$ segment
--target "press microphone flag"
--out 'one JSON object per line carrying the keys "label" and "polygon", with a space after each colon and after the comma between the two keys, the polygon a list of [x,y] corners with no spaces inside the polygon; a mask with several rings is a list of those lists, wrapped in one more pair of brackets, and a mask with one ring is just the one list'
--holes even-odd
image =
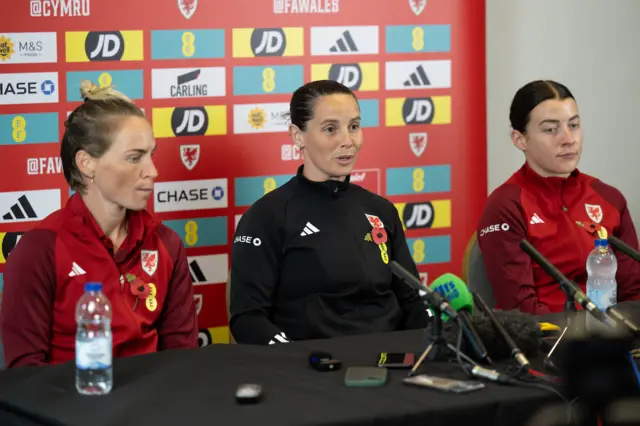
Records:
{"label": "press microphone flag", "polygon": [[457,319],[457,313],[451,306],[446,298],[441,294],[424,285],[421,281],[405,268],[400,265],[397,261],[391,261],[389,265],[392,273],[400,278],[408,285],[418,291],[424,291],[426,300],[433,309],[436,309],[452,318]]}
{"label": "press microphone flag", "polygon": [[608,325],[612,325],[611,320],[586,296],[574,282],[570,280],[563,274],[531,244],[527,240],[523,239],[520,243],[521,249],[548,274],[557,281],[565,293],[598,320]]}
{"label": "press microphone flag", "polygon": [[433,281],[429,286],[430,289],[445,296],[462,321],[461,326],[477,358],[492,363],[486,348],[475,327],[470,316],[473,311],[474,304],[473,297],[465,283],[461,279],[455,275],[450,273],[445,273]]}

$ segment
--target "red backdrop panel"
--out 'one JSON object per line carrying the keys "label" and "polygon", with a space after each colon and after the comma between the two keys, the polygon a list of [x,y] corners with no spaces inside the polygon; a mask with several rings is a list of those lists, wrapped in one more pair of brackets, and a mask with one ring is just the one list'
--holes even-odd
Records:
{"label": "red backdrop panel", "polygon": [[[351,180],[395,202],[404,220],[410,249],[428,283],[443,272],[461,273],[462,257],[486,198],[485,59],[485,2],[480,0],[241,0],[227,1],[168,0],[108,1],[84,0],[23,1],[3,10],[3,27],[0,36],[0,169],[0,228],[2,243],[0,270],[20,234],[67,200],[69,193],[57,158],[66,116],[79,102],[79,81],[85,77],[101,84],[112,83],[142,106],[153,124],[158,144],[156,164],[160,174],[150,210],[180,234],[187,248],[199,311],[202,344],[228,341],[225,292],[230,250],[237,219],[256,198],[286,181],[302,161],[290,142],[279,114],[285,109],[293,89],[312,79],[332,78],[354,88],[362,105],[365,144]],[[197,201],[178,202],[166,193],[203,187],[208,195]],[[35,211],[34,217],[25,214],[25,199]],[[38,192],[57,188],[61,193]]]}

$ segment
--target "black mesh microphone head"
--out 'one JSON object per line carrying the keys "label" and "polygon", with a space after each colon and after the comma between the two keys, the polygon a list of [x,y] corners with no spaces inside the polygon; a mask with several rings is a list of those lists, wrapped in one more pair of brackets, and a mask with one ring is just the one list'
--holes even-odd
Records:
{"label": "black mesh microphone head", "polygon": [[[494,315],[518,348],[521,350],[524,355],[530,358],[535,357],[539,352],[541,345],[541,334],[539,322],[534,316],[514,310],[515,311],[493,311]],[[472,319],[480,336],[484,341],[488,351],[493,358],[498,359],[511,357],[511,351],[502,336],[487,316],[480,312],[471,318]]]}
{"label": "black mesh microphone head", "polygon": [[[523,354],[529,358],[535,357],[540,350],[542,342],[540,326],[535,316],[517,311],[493,311],[494,315]],[[489,355],[494,361],[511,358],[511,351],[500,333],[494,326],[489,317],[477,310],[471,316],[471,320]],[[459,327],[454,323],[449,321],[443,324],[443,335],[446,341],[454,346],[456,346]],[[468,356],[475,359],[474,354],[464,337],[460,349]]]}

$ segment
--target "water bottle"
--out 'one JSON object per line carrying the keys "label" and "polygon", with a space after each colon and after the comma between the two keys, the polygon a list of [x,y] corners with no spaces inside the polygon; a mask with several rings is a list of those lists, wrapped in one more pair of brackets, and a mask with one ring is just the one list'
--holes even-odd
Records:
{"label": "water bottle", "polygon": [[112,379],[112,341],[111,322],[112,314],[110,302],[102,292],[102,283],[88,282],[85,286],[85,292],[78,301],[76,308],[77,331],[76,336],[76,388],[79,393],[85,395],[102,395],[110,393],[113,384]]}
{"label": "water bottle", "polygon": [[[587,259],[586,266],[588,277],[586,287],[586,294],[600,310],[604,312],[606,308],[617,303],[617,285],[616,281],[617,261],[615,255],[610,248],[606,239],[597,239],[595,245]],[[589,314],[587,314],[586,321],[586,327],[588,331],[605,331],[608,327]]]}

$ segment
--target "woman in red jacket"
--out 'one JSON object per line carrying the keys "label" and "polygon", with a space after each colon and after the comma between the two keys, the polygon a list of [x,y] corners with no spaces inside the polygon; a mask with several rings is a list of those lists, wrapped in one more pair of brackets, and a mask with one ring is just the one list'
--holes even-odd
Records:
{"label": "woman in red jacket", "polygon": [[[593,248],[595,239],[615,235],[638,251],[638,240],[625,198],[619,190],[579,171],[577,167],[582,150],[583,135],[577,104],[571,92],[562,84],[552,81],[533,81],[518,90],[512,102],[510,114],[512,143],[524,153],[526,161],[522,167],[490,195],[477,230],[478,242],[483,255],[488,278],[491,283],[498,309],[514,309],[533,314],[542,314],[562,311],[567,298],[558,284],[520,249],[519,243],[525,238],[564,274],[585,290],[587,276],[585,259]],[[618,261],[617,282],[617,302],[640,299],[640,266],[627,255],[614,250]]]}
{"label": "woman in red jacket", "polygon": [[76,303],[84,291],[84,282],[101,282],[112,309],[113,357],[122,357],[175,348],[196,348],[198,344],[196,313],[191,281],[184,248],[178,235],[158,222],[145,210],[157,175],[152,159],[156,146],[151,126],[140,109],[123,95],[109,88],[99,88],[89,82],[83,82],[81,92],[85,101],[69,115],[61,148],[64,176],[75,193],[63,208],[53,213],[24,234],[8,258],[4,271],[4,291],[0,316],[0,335],[3,341],[7,367],[62,363],[75,358]]}

